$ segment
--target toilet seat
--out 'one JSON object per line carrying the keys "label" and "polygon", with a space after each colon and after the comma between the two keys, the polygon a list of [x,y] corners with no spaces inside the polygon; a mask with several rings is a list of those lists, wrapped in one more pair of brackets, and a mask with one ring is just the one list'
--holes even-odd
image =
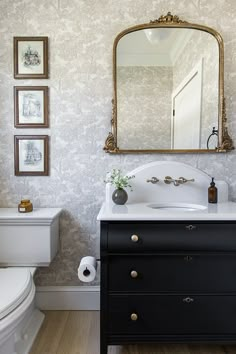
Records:
{"label": "toilet seat", "polygon": [[0,268],[0,283],[1,287],[0,302],[0,320],[7,316],[11,312],[19,306],[25,299],[29,294],[31,290],[33,281],[32,280],[32,276],[29,268]]}

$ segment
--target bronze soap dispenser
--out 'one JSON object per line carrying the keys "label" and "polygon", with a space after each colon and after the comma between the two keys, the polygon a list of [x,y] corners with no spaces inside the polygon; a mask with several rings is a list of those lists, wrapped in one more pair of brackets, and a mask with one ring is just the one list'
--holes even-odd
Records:
{"label": "bronze soap dispenser", "polygon": [[215,185],[214,179],[212,176],[212,180],[208,189],[208,202],[211,203],[217,203],[217,189]]}

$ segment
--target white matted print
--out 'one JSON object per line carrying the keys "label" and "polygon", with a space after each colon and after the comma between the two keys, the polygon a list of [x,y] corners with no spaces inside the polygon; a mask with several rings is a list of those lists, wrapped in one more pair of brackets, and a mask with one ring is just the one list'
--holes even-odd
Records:
{"label": "white matted print", "polygon": [[19,79],[24,78],[48,78],[48,37],[14,37],[14,77]]}
{"label": "white matted print", "polygon": [[30,176],[35,175],[48,175],[48,136],[15,136],[15,174],[18,175]]}
{"label": "white matted print", "polygon": [[43,92],[37,91],[39,92],[35,91],[31,90],[33,91],[23,91],[19,92],[19,123],[27,123],[31,122],[38,123],[43,123]]}
{"label": "white matted print", "polygon": [[20,73],[25,74],[30,74],[34,73],[39,74],[43,74],[44,70],[43,55],[43,42],[30,41],[26,42],[20,41],[18,43],[18,69]]}
{"label": "white matted print", "polygon": [[33,128],[48,127],[48,87],[44,86],[39,87],[14,87],[14,93],[15,115],[15,127],[22,128]]}
{"label": "white matted print", "polygon": [[34,172],[38,171],[42,172],[44,169],[44,163],[43,165],[45,151],[44,153],[44,142],[41,140],[20,140],[19,143],[19,170],[22,172]]}

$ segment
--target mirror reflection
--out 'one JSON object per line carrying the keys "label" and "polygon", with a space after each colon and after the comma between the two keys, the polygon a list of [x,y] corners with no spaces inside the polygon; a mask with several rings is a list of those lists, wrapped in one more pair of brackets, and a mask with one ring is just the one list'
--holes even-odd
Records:
{"label": "mirror reflection", "polygon": [[[219,47],[216,38],[209,33],[201,30],[185,28],[156,28],[152,27],[139,30],[126,34],[119,40],[116,50],[117,127],[117,145],[119,149],[134,150],[207,149],[207,141],[214,129],[218,131],[219,113]],[[215,149],[219,143],[216,133],[208,145],[210,149]]]}

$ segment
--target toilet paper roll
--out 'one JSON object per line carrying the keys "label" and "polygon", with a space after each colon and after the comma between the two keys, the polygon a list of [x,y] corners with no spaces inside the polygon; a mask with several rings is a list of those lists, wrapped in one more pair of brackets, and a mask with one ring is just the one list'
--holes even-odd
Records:
{"label": "toilet paper roll", "polygon": [[87,256],[82,258],[80,264],[78,268],[78,278],[83,282],[91,282],[95,279],[97,268],[97,263],[95,258],[90,256]]}

